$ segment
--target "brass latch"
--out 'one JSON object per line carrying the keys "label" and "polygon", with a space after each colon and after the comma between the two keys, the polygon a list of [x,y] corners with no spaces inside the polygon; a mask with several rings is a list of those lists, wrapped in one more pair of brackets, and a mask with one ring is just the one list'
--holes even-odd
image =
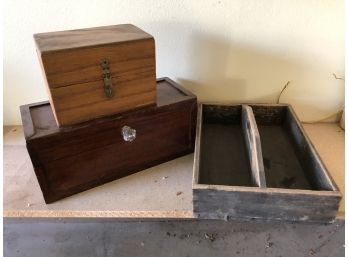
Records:
{"label": "brass latch", "polygon": [[109,98],[112,98],[113,96],[113,92],[111,76],[109,62],[107,59],[102,59],[100,64],[102,68],[103,72],[103,73],[104,91],[106,96]]}

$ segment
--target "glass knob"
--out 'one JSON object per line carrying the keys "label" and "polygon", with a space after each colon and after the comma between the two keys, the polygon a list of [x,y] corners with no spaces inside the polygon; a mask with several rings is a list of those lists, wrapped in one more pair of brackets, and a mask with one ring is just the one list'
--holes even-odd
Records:
{"label": "glass knob", "polygon": [[124,126],[122,127],[122,131],[121,133],[123,137],[124,141],[129,142],[133,141],[136,137],[136,130],[128,126]]}

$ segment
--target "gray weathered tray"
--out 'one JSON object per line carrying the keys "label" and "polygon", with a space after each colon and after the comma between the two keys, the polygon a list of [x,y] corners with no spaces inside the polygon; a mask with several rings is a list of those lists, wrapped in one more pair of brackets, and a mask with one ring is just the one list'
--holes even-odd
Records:
{"label": "gray weathered tray", "polygon": [[200,104],[198,111],[195,155],[193,181],[193,210],[196,216],[201,218],[224,219],[231,219],[235,218],[322,222],[328,222],[335,218],[341,197],[340,193],[301,126],[291,106],[287,105],[223,105]]}

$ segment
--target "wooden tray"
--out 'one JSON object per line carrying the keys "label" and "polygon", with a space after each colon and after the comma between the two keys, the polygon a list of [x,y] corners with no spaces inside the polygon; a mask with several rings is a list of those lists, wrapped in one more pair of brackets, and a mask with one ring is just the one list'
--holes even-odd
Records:
{"label": "wooden tray", "polygon": [[335,218],[341,197],[340,193],[301,126],[291,106],[287,105],[231,105],[227,106],[206,104],[200,104],[198,110],[195,157],[193,176],[193,210],[196,216],[202,218],[225,219],[235,218],[301,221],[330,221]]}

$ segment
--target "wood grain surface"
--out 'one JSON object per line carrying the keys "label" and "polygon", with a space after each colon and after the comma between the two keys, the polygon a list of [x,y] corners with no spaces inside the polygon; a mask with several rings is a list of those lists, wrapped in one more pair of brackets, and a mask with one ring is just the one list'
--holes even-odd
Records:
{"label": "wood grain surface", "polygon": [[[103,118],[67,128],[60,128],[54,125],[52,112],[49,103],[40,103],[21,107],[22,116],[28,151],[30,156],[46,202],[49,203],[70,195],[150,167],[189,153],[193,151],[197,107],[196,97],[186,91],[169,79],[159,79],[158,84],[158,97],[157,106]],[[131,142],[123,141],[121,130],[124,125],[136,129],[136,139]]]}
{"label": "wood grain surface", "polygon": [[214,188],[193,188],[193,200],[194,212],[197,217],[208,219],[224,219],[226,220],[239,218],[240,219],[256,219],[277,220],[303,222],[330,222],[335,219],[341,198],[339,192],[329,192],[324,194],[320,192],[316,193],[314,192],[306,193],[281,190],[271,190],[267,189],[259,190],[251,188],[248,190],[243,191],[236,188],[236,190],[226,190],[219,185]]}
{"label": "wood grain surface", "polygon": [[[195,160],[193,182],[193,209],[196,216],[201,218],[228,219],[232,218],[282,220],[304,222],[329,222],[335,219],[339,206],[341,195],[316,151],[307,137],[290,105],[280,105],[254,104],[250,106],[201,104],[200,108],[204,111],[199,112],[197,141],[200,147],[195,150]],[[252,168],[252,160],[249,153],[249,161],[240,162],[242,158],[233,159],[238,153],[233,149],[239,149],[240,153],[248,149],[250,153],[254,147],[249,139],[245,141],[248,148],[243,150],[237,139],[231,140],[231,133],[238,137],[244,136],[234,129],[240,122],[246,136],[251,133],[260,137],[259,148],[259,155],[263,160],[266,180],[264,184],[252,183],[236,184],[240,179],[240,173],[234,171],[236,167],[252,173],[258,170]],[[214,133],[203,133],[213,124],[222,127],[229,134],[216,129]],[[210,142],[213,138],[219,138],[220,145],[213,147],[203,147],[205,142]],[[252,121],[254,130],[250,129],[252,125],[247,126],[247,121]],[[214,152],[223,153],[214,156]],[[229,159],[223,156],[230,154]],[[232,163],[227,161],[234,159]],[[223,135],[220,139],[218,134]],[[211,163],[218,163],[212,166]]]}
{"label": "wood grain surface", "polygon": [[[124,42],[144,39],[145,38],[152,38],[152,36],[139,28],[131,24],[120,24],[118,25],[104,26],[98,27],[79,29],[74,30],[60,31],[44,33],[38,33],[34,35],[35,40],[38,47],[43,52],[58,51],[77,48],[89,47],[92,45],[98,46],[103,45],[112,44],[115,42]],[[111,30],[114,33],[110,33]]]}
{"label": "wood grain surface", "polygon": [[[55,118],[59,126],[66,126],[104,116],[122,112],[128,110],[155,104],[156,100],[156,78],[155,43],[153,37],[134,26],[128,24],[88,29],[46,33],[33,35],[37,46],[37,51],[48,89],[49,96]],[[102,59],[108,59],[110,66],[110,73],[114,95],[112,98],[108,98],[104,93],[103,71],[100,64]]]}
{"label": "wood grain surface", "polygon": [[249,158],[250,165],[253,185],[260,187],[266,187],[266,181],[262,153],[260,135],[258,129],[251,107],[246,105],[242,105],[242,124],[245,142]]}

